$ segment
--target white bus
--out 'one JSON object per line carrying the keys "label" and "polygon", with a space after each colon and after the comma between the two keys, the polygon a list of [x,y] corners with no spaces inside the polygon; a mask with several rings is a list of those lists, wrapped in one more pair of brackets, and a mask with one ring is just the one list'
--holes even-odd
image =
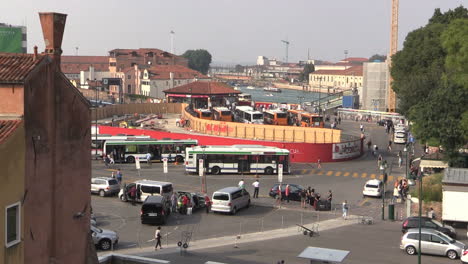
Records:
{"label": "white bus", "polygon": [[252,107],[248,106],[237,106],[234,112],[235,112],[235,121],[244,123],[255,124],[263,124],[263,113],[258,111],[255,111]]}
{"label": "white bus", "polygon": [[95,134],[91,135],[91,155],[94,156],[102,157],[104,144],[106,140],[118,140],[137,139],[149,139],[150,137],[151,136],[142,135],[138,136],[130,135],[115,135],[115,136],[108,134]]}
{"label": "white bus", "polygon": [[159,140],[151,139],[131,139],[119,141],[113,140],[105,141],[103,150],[106,155],[113,155],[115,162],[124,162],[131,163],[135,162],[135,158],[138,157],[140,161],[146,161],[146,154],[151,153],[151,160],[161,160],[168,157],[168,161],[172,161],[183,162],[185,158],[185,152],[187,147],[197,146],[198,142],[197,140],[187,139],[188,140],[168,139]]}
{"label": "white bus", "polygon": [[186,149],[186,159],[185,163],[186,171],[194,173],[199,171],[199,159],[203,160],[205,171],[212,174],[229,173],[255,173],[274,174],[278,173],[278,164],[283,164],[283,173],[289,173],[289,150],[275,147],[256,145],[233,145],[231,146],[197,146]]}

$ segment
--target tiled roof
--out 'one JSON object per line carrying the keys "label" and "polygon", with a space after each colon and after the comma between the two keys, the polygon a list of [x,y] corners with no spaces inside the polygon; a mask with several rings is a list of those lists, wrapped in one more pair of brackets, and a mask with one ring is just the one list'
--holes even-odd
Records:
{"label": "tiled roof", "polygon": [[227,84],[218,82],[211,82],[198,81],[183,85],[162,91],[165,93],[188,94],[202,94],[206,95],[225,94],[238,94],[242,92],[235,90]]}
{"label": "tiled roof", "polygon": [[363,66],[354,66],[344,70],[319,70],[312,73],[312,75],[348,75],[353,76],[351,75],[358,76],[363,76]]}
{"label": "tiled roof", "polygon": [[32,54],[5,53],[0,53],[0,83],[22,83],[27,76],[41,60],[43,57],[39,55],[34,61],[34,55]]}
{"label": "tiled roof", "polygon": [[12,134],[19,125],[21,122],[21,120],[0,120],[0,143],[1,143],[6,140],[7,137]]}
{"label": "tiled roof", "polygon": [[82,71],[88,71],[90,66],[93,66],[95,69],[95,71],[109,71],[109,56],[61,56],[61,69],[63,73],[68,74],[74,74],[72,73],[78,74]]}
{"label": "tiled roof", "polygon": [[76,64],[74,63],[94,64],[92,63],[101,64],[109,64],[109,56],[70,56],[65,55],[61,56],[61,63],[71,63]]}
{"label": "tiled roof", "polygon": [[341,61],[348,62],[367,62],[368,60],[368,58],[356,57],[351,57],[344,59]]}
{"label": "tiled roof", "polygon": [[153,48],[141,48],[139,49],[115,49],[108,52],[112,53],[112,52],[116,54],[114,55],[130,55],[133,51],[138,56],[143,56],[146,54],[151,52],[158,56],[167,56],[165,57],[178,56],[159,49]]}
{"label": "tiled roof", "polygon": [[209,77],[199,72],[183,66],[179,65],[158,65],[147,69],[150,74],[149,79],[154,80],[163,80],[170,79],[170,74],[172,71],[174,79],[191,79],[195,78],[202,79],[209,79]]}

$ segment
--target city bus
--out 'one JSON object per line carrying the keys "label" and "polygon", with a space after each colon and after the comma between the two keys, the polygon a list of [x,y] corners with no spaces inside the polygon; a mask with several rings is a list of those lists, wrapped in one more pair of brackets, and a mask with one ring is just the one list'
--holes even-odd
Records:
{"label": "city bus", "polygon": [[287,113],[288,125],[299,126],[301,125],[301,114],[306,113],[305,111],[301,110],[288,110]]}
{"label": "city bus", "polygon": [[245,105],[250,106],[252,102],[252,98],[250,94],[245,94],[241,93],[243,94],[239,94],[237,98],[238,98],[238,105],[245,106]]}
{"label": "city bus", "polygon": [[287,113],[283,111],[279,110],[268,110],[263,112],[264,122],[264,124],[280,125],[284,125],[284,126],[288,125],[288,122]]}
{"label": "city bus", "polygon": [[301,126],[304,127],[317,127],[322,128],[324,127],[324,123],[323,116],[317,114],[307,113],[309,112],[305,112],[301,114]]}
{"label": "city bus", "polygon": [[252,107],[248,106],[237,106],[234,112],[235,117],[235,121],[244,123],[255,124],[263,124],[263,113],[254,110]]}
{"label": "city bus", "polygon": [[232,113],[228,108],[224,107],[214,107],[213,110],[213,119],[216,120],[220,121],[231,122],[233,121],[232,117]]}
{"label": "city bus", "polygon": [[151,160],[161,160],[166,157],[170,161],[184,162],[186,148],[198,145],[198,141],[190,139],[183,140],[175,139],[165,139],[161,140],[149,139],[129,139],[127,140],[110,140],[105,142],[103,150],[106,155],[113,155],[115,162],[125,163],[131,163],[135,162],[135,158],[138,157],[140,161],[146,161],[146,154],[151,152]]}
{"label": "city bus", "polygon": [[195,109],[195,113],[196,113],[198,118],[207,120],[211,120],[213,119],[212,114],[212,112],[208,109]]}
{"label": "city bus", "polygon": [[97,154],[98,157],[102,157],[103,152],[103,148],[105,141],[110,140],[118,140],[137,139],[149,139],[150,137],[151,136],[142,135],[138,136],[130,135],[115,135],[115,136],[108,134],[98,134],[97,137],[94,133],[94,135],[91,135],[91,155],[94,156]]}
{"label": "city bus", "polygon": [[278,164],[283,164],[283,173],[289,173],[290,166],[289,151],[285,149],[274,147],[258,145],[234,145],[230,146],[197,146],[186,149],[186,156],[185,167],[187,172],[194,173],[199,172],[200,160],[202,158],[204,168],[207,173],[215,174],[226,173],[251,173],[274,174],[278,173]]}

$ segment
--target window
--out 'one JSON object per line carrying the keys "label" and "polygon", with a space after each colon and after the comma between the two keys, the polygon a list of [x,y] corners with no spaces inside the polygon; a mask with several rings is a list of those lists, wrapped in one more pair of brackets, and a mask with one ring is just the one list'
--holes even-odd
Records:
{"label": "window", "polygon": [[132,87],[130,83],[127,87],[128,91],[128,93],[131,93],[131,89]]}
{"label": "window", "polygon": [[431,235],[431,241],[435,243],[443,244],[446,243],[445,241],[438,236],[434,235]]}
{"label": "window", "polygon": [[430,242],[431,240],[431,236],[430,234],[426,234],[422,233],[421,236],[421,241],[423,241]]}
{"label": "window", "polygon": [[128,75],[127,78],[129,81],[131,79],[131,75]]}
{"label": "window", "polygon": [[5,244],[7,248],[17,244],[21,242],[20,225],[21,225],[20,202],[11,205],[7,207],[6,206],[5,213]]}

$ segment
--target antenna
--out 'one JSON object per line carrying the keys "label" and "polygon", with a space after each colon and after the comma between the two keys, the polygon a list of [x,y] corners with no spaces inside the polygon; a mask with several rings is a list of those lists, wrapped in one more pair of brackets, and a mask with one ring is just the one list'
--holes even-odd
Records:
{"label": "antenna", "polygon": [[285,60],[287,64],[288,62],[288,50],[290,42],[287,40],[281,40],[281,42],[285,43],[286,53],[285,53],[286,55]]}
{"label": "antenna", "polygon": [[175,33],[172,29],[170,32],[171,48],[171,52],[173,55],[175,51],[174,50],[174,35]]}
{"label": "antenna", "polygon": [[79,47],[75,47],[75,56],[79,55],[78,54]]}
{"label": "antenna", "polygon": [[349,50],[344,50],[345,60],[347,59],[348,51]]}

